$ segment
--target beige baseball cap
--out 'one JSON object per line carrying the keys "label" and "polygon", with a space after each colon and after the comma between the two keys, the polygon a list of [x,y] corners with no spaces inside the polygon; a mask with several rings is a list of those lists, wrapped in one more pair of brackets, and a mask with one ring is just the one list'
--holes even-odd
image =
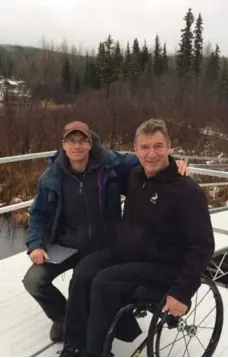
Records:
{"label": "beige baseball cap", "polygon": [[90,130],[87,124],[83,122],[79,121],[74,121],[70,123],[69,123],[64,127],[63,132],[63,139],[67,137],[70,133],[77,131],[81,132],[86,136],[88,137],[91,142],[92,140],[92,138]]}

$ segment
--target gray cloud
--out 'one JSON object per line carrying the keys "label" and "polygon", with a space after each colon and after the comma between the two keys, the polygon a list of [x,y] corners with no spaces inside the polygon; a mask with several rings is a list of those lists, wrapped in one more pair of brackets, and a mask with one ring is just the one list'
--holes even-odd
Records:
{"label": "gray cloud", "polygon": [[169,51],[173,52],[177,48],[180,37],[180,29],[184,26],[183,17],[190,6],[197,17],[200,11],[204,21],[204,37],[205,43],[211,42],[213,46],[217,41],[221,48],[222,53],[228,54],[228,33],[227,29],[228,7],[228,0],[222,0],[109,0],[41,0],[37,1],[25,0],[8,0],[0,2],[0,43],[4,43],[39,46],[43,36],[48,40],[52,40],[58,45],[65,38],[70,45],[74,44],[85,49],[97,47],[98,43],[106,37],[109,33],[123,44],[137,37],[141,43],[146,40],[149,46],[153,45],[155,35],[158,33],[162,42],[166,42]]}

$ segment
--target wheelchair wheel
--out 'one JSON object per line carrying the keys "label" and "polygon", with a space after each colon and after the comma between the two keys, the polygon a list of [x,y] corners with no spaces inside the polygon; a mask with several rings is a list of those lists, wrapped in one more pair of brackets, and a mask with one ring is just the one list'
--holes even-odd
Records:
{"label": "wheelchair wheel", "polygon": [[181,317],[176,317],[162,313],[162,304],[155,312],[151,321],[147,342],[147,354],[151,357],[170,356],[189,357],[200,356],[205,357],[212,356],[216,348],[220,338],[223,324],[223,302],[219,291],[215,283],[209,277],[203,276],[201,281],[201,285],[192,300],[192,306],[188,313]]}

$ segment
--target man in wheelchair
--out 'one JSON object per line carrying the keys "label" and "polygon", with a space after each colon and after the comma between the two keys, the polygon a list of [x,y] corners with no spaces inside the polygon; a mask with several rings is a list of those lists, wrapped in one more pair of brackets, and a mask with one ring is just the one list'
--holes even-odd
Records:
{"label": "man in wheelchair", "polygon": [[65,343],[61,356],[101,356],[106,335],[118,311],[127,304],[132,303],[137,289],[142,286],[152,288],[155,293],[154,298],[157,302],[166,294],[164,309],[174,316],[182,316],[188,308],[192,297],[200,285],[200,278],[211,258],[214,250],[214,238],[206,198],[201,188],[192,178],[179,175],[174,161],[169,157],[170,145],[170,139],[164,122],[160,120],[150,120],[140,125],[136,132],[134,146],[141,165],[132,170],[129,180],[123,218],[119,228],[116,240],[110,247],[87,257],[80,262],[74,273],[65,324]]}

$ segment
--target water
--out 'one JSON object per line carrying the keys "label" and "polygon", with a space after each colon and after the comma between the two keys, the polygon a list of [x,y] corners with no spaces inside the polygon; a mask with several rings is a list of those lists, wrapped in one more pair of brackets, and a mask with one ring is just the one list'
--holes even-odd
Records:
{"label": "water", "polygon": [[24,251],[26,250],[25,243],[27,235],[27,231],[23,226],[17,225],[15,223],[11,217],[7,218],[0,216],[0,260],[11,256]]}

